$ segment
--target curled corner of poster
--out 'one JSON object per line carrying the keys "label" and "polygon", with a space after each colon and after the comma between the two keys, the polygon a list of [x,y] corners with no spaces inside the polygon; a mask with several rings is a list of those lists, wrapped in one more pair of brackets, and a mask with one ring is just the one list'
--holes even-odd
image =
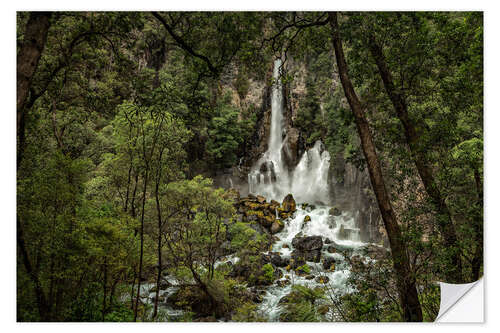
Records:
{"label": "curled corner of poster", "polygon": [[435,321],[442,323],[484,323],[484,279],[482,278],[472,283],[464,284],[452,284],[440,282],[441,298],[439,313]]}

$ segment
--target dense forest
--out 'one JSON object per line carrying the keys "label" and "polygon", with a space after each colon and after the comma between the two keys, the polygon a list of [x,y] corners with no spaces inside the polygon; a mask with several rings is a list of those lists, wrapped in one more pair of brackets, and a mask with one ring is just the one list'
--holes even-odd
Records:
{"label": "dense forest", "polygon": [[462,283],[475,281],[483,275],[483,13],[477,12],[17,12],[17,321],[434,321],[440,308],[439,281]]}

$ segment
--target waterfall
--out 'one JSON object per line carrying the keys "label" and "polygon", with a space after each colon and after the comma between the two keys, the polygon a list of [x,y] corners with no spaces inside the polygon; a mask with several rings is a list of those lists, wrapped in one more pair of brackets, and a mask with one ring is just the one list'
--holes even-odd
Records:
{"label": "waterfall", "polygon": [[250,193],[259,194],[271,199],[280,201],[290,192],[298,202],[329,203],[328,178],[328,171],[330,163],[330,155],[324,148],[322,143],[318,140],[313,147],[304,153],[294,170],[289,170],[284,161],[283,156],[286,152],[286,142],[282,139],[285,137],[283,113],[284,109],[283,89],[280,76],[281,60],[277,59],[274,63],[272,92],[271,97],[271,122],[268,149],[251,169],[248,178]]}

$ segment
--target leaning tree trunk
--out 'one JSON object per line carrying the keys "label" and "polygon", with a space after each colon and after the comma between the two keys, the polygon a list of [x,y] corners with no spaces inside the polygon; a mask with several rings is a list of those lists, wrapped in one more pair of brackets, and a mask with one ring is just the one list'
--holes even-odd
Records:
{"label": "leaning tree trunk", "polygon": [[403,126],[406,140],[411,152],[411,154],[427,193],[438,214],[437,219],[439,230],[444,240],[445,248],[449,256],[450,263],[446,269],[445,274],[447,282],[456,283],[462,283],[462,261],[455,228],[449,209],[436,183],[432,170],[424,151],[419,146],[419,137],[413,124],[409,117],[407,105],[403,95],[396,87],[394,83],[381,48],[376,42],[373,34],[369,35],[369,48],[378,68],[379,73],[382,79],[386,91],[392,103],[397,115]]}
{"label": "leaning tree trunk", "polygon": [[389,239],[397,282],[401,305],[403,309],[404,317],[405,321],[422,321],[422,313],[417,291],[415,278],[410,269],[406,246],[404,241],[394,212],[392,208],[383,177],[372,136],[363,109],[348,75],[348,70],[343,51],[342,44],[340,37],[336,13],[329,13],[329,18],[332,31],[332,39],[340,77],[344,92],[355,118],[357,128],[361,141],[363,151],[367,162],[371,183],[374,190],[387,233]]}

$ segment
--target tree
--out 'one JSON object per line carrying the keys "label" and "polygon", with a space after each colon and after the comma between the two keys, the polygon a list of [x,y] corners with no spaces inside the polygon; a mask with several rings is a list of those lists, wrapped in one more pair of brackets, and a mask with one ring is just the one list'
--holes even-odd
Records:
{"label": "tree", "polygon": [[349,104],[354,115],[363,150],[367,163],[371,181],[388,236],[391,248],[394,267],[397,274],[397,280],[400,299],[404,314],[405,321],[422,321],[422,314],[415,283],[415,279],[410,270],[409,262],[406,250],[406,245],[404,241],[386,189],[384,180],[368,123],[364,114],[363,108],[355,92],[348,74],[348,70],[343,51],[338,22],[336,13],[329,13],[330,24],[332,29],[332,40],[342,85]]}
{"label": "tree", "polygon": [[210,300],[209,308],[216,312],[220,302],[210,290],[210,281],[214,279],[215,269],[215,264],[221,253],[220,248],[225,239],[226,231],[225,221],[235,213],[231,201],[224,199],[222,195],[224,191],[221,189],[213,190],[211,180],[198,176],[190,180],[169,183],[165,191],[163,206],[165,204],[166,220],[164,236],[168,252],[173,264],[178,268],[187,268],[195,282]]}

